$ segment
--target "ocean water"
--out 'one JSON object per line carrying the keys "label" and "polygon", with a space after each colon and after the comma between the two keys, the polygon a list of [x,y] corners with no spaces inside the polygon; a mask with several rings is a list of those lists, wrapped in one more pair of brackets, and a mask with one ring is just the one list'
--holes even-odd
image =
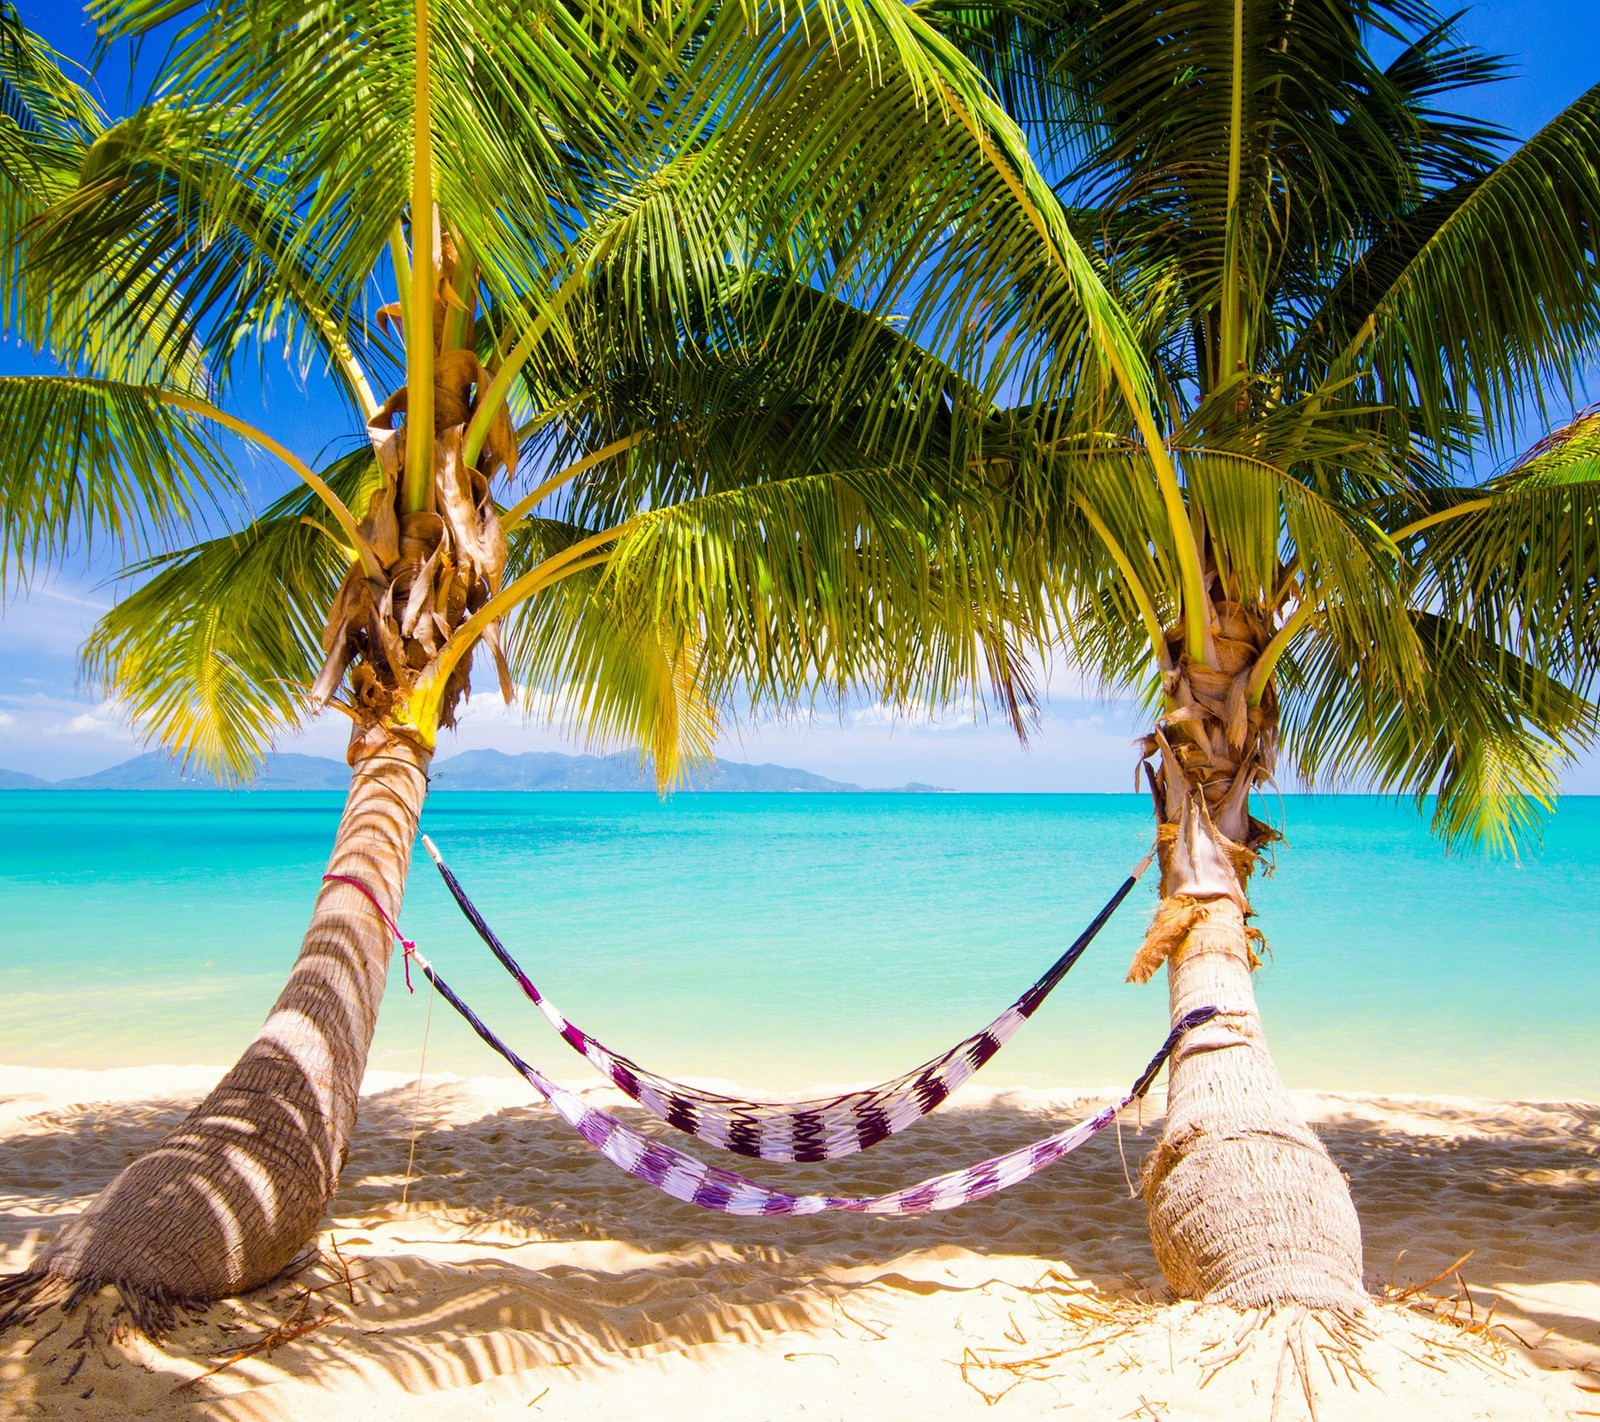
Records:
{"label": "ocean water", "polygon": [[[776,1089],[873,1081],[913,1065],[986,1022],[1057,955],[1143,853],[1152,834],[1146,799],[1110,796],[687,795],[453,793],[430,800],[423,824],[503,938],[563,1011],[609,1044],[667,1073]],[[1285,1079],[1299,1087],[1600,1100],[1600,934],[1591,905],[1600,870],[1600,798],[1570,798],[1549,823],[1543,846],[1515,864],[1444,853],[1410,807],[1368,797],[1290,797],[1270,803],[1288,838],[1253,898],[1271,951],[1256,982],[1265,1023]],[[43,792],[0,793],[0,1063],[82,1067],[231,1061],[264,1017],[298,946],[338,819],[337,795]],[[1097,1086],[1129,1082],[1166,1032],[1165,986],[1122,981],[1155,899],[1150,874],[1030,1026],[983,1073],[992,1085]],[[566,1079],[584,1079],[589,1069],[556,1040],[478,943],[419,848],[401,923],[448,980],[532,1061]],[[415,1073],[427,1039],[426,1071],[489,1075],[506,1070],[441,1003],[405,993],[397,955],[373,1053],[373,1066]]]}

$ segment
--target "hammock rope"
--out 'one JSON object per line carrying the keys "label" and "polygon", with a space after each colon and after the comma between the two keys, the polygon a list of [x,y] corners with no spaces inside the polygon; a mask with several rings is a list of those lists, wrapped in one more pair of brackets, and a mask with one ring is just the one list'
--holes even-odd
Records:
{"label": "hammock rope", "polygon": [[1034,984],[989,1024],[943,1053],[889,1081],[833,1097],[789,1102],[732,1097],[690,1086],[651,1071],[602,1044],[564,1016],[536,986],[487,923],[426,834],[421,838],[458,907],[496,958],[557,1033],[608,1080],[652,1114],[683,1133],[748,1158],[810,1162],[837,1159],[862,1151],[910,1127],[934,1110],[1007,1044],[1069,973],[1142,876],[1154,856],[1148,855],[1135,867],[1086,928]]}
{"label": "hammock rope", "polygon": [[830,1212],[906,1215],[948,1210],[983,1199],[1035,1175],[1079,1148],[1114,1121],[1121,1110],[1144,1096],[1183,1035],[1218,1014],[1211,1006],[1190,1012],[1173,1030],[1125,1098],[1063,1132],[967,1167],[925,1179],[915,1185],[881,1195],[862,1197],[790,1193],[707,1163],[660,1140],[645,1135],[609,1113],[588,1106],[577,1095],[553,1083],[507,1048],[446,984],[424,958],[416,955],[422,973],[492,1049],[496,1050],[594,1148],[616,1166],[672,1198],[711,1211],[738,1216],[796,1216]]}
{"label": "hammock rope", "polygon": [[876,1196],[839,1196],[791,1193],[714,1166],[640,1132],[613,1115],[590,1106],[521,1059],[466,1004],[402,932],[374,895],[358,880],[332,874],[325,878],[353,886],[371,902],[387,928],[402,945],[407,963],[414,961],[426,979],[490,1048],[511,1065],[587,1143],[617,1167],[678,1201],[723,1214],[742,1216],[796,1216],[830,1212],[906,1215],[946,1210],[986,1198],[1041,1171],[1086,1143],[1113,1121],[1121,1110],[1144,1096],[1184,1034],[1217,1016],[1220,1009],[1207,1006],[1191,1011],[1174,1026],[1162,1046],[1122,1100],[1058,1134],[964,1168],[931,1177],[909,1187]]}

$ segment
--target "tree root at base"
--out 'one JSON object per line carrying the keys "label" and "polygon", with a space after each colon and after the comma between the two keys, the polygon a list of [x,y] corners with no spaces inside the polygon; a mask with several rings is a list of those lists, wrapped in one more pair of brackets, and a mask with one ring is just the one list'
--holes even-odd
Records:
{"label": "tree root at base", "polygon": [[204,1311],[206,1303],[166,1294],[162,1291],[136,1287],[113,1280],[65,1278],[46,1268],[34,1268],[0,1278],[0,1335],[29,1324],[54,1308],[68,1314],[109,1286],[118,1296],[117,1313],[126,1315],[133,1328],[157,1343],[184,1317],[193,1317]]}

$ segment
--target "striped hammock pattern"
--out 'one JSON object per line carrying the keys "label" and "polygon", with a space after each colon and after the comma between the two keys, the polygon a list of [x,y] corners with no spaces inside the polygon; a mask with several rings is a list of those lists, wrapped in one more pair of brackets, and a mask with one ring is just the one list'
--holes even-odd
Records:
{"label": "striped hammock pattern", "polygon": [[862,1151],[911,1126],[935,1109],[988,1062],[1013,1037],[1066,976],[1129,893],[1151,861],[1148,855],[1130,874],[1079,937],[1027,991],[985,1027],[942,1054],[888,1082],[833,1097],[793,1102],[749,1100],[703,1090],[668,1079],[607,1048],[565,1017],[539,990],[491,929],[426,835],[424,844],[461,911],[525,995],[566,1042],[627,1096],[679,1131],[747,1158],[820,1163]]}
{"label": "striped hammock pattern", "polygon": [[739,1216],[793,1216],[835,1212],[905,1215],[947,1210],[985,1198],[1040,1172],[1085,1143],[1114,1120],[1121,1109],[1144,1096],[1183,1034],[1216,1016],[1218,1009],[1207,1006],[1190,1013],[1175,1026],[1155,1057],[1121,1102],[1060,1133],[968,1167],[929,1178],[904,1189],[873,1197],[799,1195],[773,1188],[736,1172],[714,1167],[664,1142],[648,1137],[614,1116],[590,1106],[522,1060],[491,1031],[419,954],[412,954],[429,982],[493,1050],[500,1054],[593,1148],[622,1170],[675,1199],[710,1211]]}

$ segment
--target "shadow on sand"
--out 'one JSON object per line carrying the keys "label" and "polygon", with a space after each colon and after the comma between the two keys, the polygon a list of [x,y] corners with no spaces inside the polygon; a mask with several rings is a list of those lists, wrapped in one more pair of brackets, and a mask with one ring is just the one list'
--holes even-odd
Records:
{"label": "shadow on sand", "polygon": [[[900,1296],[1038,1284],[1041,1259],[1059,1261],[1066,1285],[1115,1294],[1161,1288],[1115,1132],[1109,1131],[1061,1165],[992,1199],[952,1212],[903,1218],[839,1216],[747,1221],[693,1209],[620,1175],[548,1111],[530,1105],[461,1122],[464,1087],[442,1082],[427,1091],[407,1185],[416,1095],[408,1088],[367,1097],[317,1264],[177,1328],[162,1351],[129,1342],[109,1350],[75,1319],[40,1321],[0,1350],[0,1415],[48,1416],[83,1389],[137,1417],[202,1407],[206,1416],[244,1419],[262,1415],[249,1400],[266,1380],[257,1356],[202,1386],[173,1394],[175,1383],[246,1348],[286,1321],[323,1322],[272,1355],[272,1370],[417,1393],[473,1384],[528,1367],[563,1368],[791,1332],[820,1340],[871,1332]],[[1548,1304],[1592,1277],[1592,1241],[1600,1235],[1600,1107],[1576,1105],[1530,1111],[1526,1134],[1478,1134],[1466,1108],[1437,1136],[1385,1123],[1387,1103],[1370,1102],[1319,1127],[1353,1184],[1366,1228],[1369,1282],[1424,1280],[1475,1249],[1463,1271],[1478,1303],[1569,1363],[1600,1356],[1595,1317]],[[108,1178],[182,1116],[183,1102],[96,1106],[30,1117],[0,1150],[0,1241],[8,1268],[16,1268]],[[867,1154],[821,1167],[740,1161],[739,1168],[786,1188],[874,1194],[1030,1141],[1079,1117],[1076,1108],[1041,1114],[998,1099],[978,1109],[952,1108]],[[1135,1173],[1154,1131],[1153,1112],[1142,1133],[1123,1127],[1127,1171]],[[1541,1289],[1537,1309],[1520,1296]]]}

